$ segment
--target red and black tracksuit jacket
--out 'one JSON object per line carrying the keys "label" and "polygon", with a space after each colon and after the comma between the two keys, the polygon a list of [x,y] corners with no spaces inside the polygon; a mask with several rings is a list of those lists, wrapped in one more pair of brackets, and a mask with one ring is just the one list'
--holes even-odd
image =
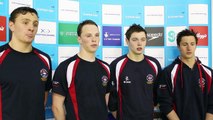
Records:
{"label": "red and black tracksuit jacket", "polygon": [[197,57],[196,62],[191,70],[186,64],[184,64],[178,57],[173,63],[165,68],[162,73],[160,79],[158,86],[158,101],[160,105],[160,110],[166,115],[173,110],[177,113],[178,117],[182,120],[205,120],[206,113],[212,113],[213,115],[213,91],[212,80],[213,70],[208,67],[204,65],[200,62],[198,58]]}

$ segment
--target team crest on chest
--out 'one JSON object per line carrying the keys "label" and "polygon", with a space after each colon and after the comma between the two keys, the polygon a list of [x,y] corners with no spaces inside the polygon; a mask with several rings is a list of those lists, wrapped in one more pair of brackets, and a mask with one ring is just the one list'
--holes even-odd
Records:
{"label": "team crest on chest", "polygon": [[146,77],[147,82],[145,83],[149,84],[153,84],[154,80],[154,78],[152,74],[148,74]]}
{"label": "team crest on chest", "polygon": [[48,76],[48,74],[47,70],[43,68],[43,69],[40,70],[41,79],[42,81],[46,81]]}
{"label": "team crest on chest", "polygon": [[108,77],[104,75],[103,77],[102,75],[101,81],[102,79],[102,84],[104,87],[107,86],[108,81]]}
{"label": "team crest on chest", "polygon": [[199,86],[200,88],[204,88],[205,86],[205,79],[203,77],[202,80],[198,79]]}

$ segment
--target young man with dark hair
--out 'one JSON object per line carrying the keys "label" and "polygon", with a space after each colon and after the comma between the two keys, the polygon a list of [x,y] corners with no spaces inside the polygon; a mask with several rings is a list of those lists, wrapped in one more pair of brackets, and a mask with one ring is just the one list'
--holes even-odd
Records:
{"label": "young man with dark hair", "polygon": [[195,55],[195,51],[197,46],[198,40],[196,33],[192,30],[186,29],[178,33],[177,38],[177,46],[180,52],[180,56],[175,59],[172,64],[171,64],[164,69],[158,86],[158,98],[160,106],[160,110],[166,115],[169,120],[213,120],[213,89],[212,82],[213,70],[208,67],[202,64],[200,60]]}
{"label": "young man with dark hair", "polygon": [[51,88],[52,85],[51,80],[51,71],[52,73],[50,57],[45,53],[33,47],[32,44],[34,38],[37,32],[39,22],[37,13],[35,9],[27,7],[19,7],[12,12],[9,19],[9,27],[12,33],[11,40],[6,44],[0,47],[0,120],[45,120],[45,106],[47,98],[48,92]]}
{"label": "young man with dark hair", "polygon": [[110,77],[110,73],[108,64],[100,60],[95,57],[95,53],[98,48],[100,39],[100,35],[99,30],[97,24],[93,21],[89,20],[85,20],[78,25],[77,31],[78,37],[78,41],[80,45],[80,51],[75,55],[69,58],[61,63],[56,70],[53,80],[53,104],[52,108],[56,120],[108,120],[108,113],[107,104],[108,100],[110,83],[109,81]]}
{"label": "young man with dark hair", "polygon": [[[144,52],[147,41],[147,33],[144,28],[137,24],[133,24],[126,32],[126,41],[128,45],[129,49],[128,53],[114,60],[110,65],[111,75],[111,79],[114,83],[115,86],[113,91],[110,93],[109,104],[109,109],[115,117],[119,120],[153,120],[154,109],[154,105],[156,105],[156,98],[155,100],[156,93],[155,89],[156,81],[161,71],[161,67],[157,59],[146,55],[142,52]],[[117,110],[117,115],[115,114]]]}

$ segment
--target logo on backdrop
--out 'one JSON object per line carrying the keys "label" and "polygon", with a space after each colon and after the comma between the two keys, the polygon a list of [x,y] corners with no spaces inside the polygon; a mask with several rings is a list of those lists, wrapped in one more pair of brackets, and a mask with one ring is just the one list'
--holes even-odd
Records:
{"label": "logo on backdrop", "polygon": [[189,26],[189,29],[193,29],[196,33],[197,31],[198,42],[198,46],[208,46],[208,26]]}
{"label": "logo on backdrop", "polygon": [[121,46],[121,27],[115,26],[103,26],[103,32],[102,30],[103,34],[103,46]]}
{"label": "logo on backdrop", "polygon": [[4,16],[0,16],[0,41],[6,41],[6,17]]}
{"label": "logo on backdrop", "polygon": [[35,39],[35,43],[39,43],[50,44],[55,44],[56,42],[56,23],[54,22],[40,21],[37,34],[36,35]]}
{"label": "logo on backdrop", "polygon": [[55,21],[57,18],[57,6],[56,8],[58,1],[52,0],[36,0],[36,1],[33,5],[36,10],[37,10],[39,14],[39,18],[45,18],[45,20],[51,21]]}
{"label": "logo on backdrop", "polygon": [[0,26],[0,31],[4,31],[5,27],[4,26]]}
{"label": "logo on backdrop", "polygon": [[50,29],[48,29],[42,28],[44,29],[40,29],[40,33],[42,33],[46,34],[50,33]]}
{"label": "logo on backdrop", "polygon": [[[80,12],[79,2],[77,1],[65,0],[67,1],[59,2],[58,5],[58,19],[61,21],[66,21],[79,22],[80,16],[79,12]],[[70,7],[71,6],[73,7]]]}
{"label": "logo on backdrop", "polygon": [[78,24],[61,23],[59,23],[59,24],[59,44],[78,44],[77,37],[77,33],[76,29],[77,31],[77,26]]}
{"label": "logo on backdrop", "polygon": [[164,46],[164,27],[145,27],[145,29],[147,32],[147,46]]}
{"label": "logo on backdrop", "polygon": [[187,28],[185,27],[187,26],[175,26],[171,27],[166,27],[166,46],[177,46],[176,41],[176,37],[179,32]]}
{"label": "logo on backdrop", "polygon": [[185,24],[187,24],[187,12],[184,11],[186,11],[186,7],[183,5],[168,5],[167,8],[168,6],[168,10],[166,16],[166,24],[169,26],[173,26],[178,24],[176,23],[180,23],[184,25]]}
{"label": "logo on backdrop", "polygon": [[108,32],[105,32],[104,35],[105,38],[109,37],[109,36]]}
{"label": "logo on backdrop", "polygon": [[173,42],[175,41],[175,32],[173,31],[169,31],[168,34],[168,41]]}

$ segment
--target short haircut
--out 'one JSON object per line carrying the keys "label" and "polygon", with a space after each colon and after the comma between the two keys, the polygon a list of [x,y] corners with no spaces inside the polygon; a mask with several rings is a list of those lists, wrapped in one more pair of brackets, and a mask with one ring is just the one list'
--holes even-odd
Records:
{"label": "short haircut", "polygon": [[132,34],[132,33],[137,32],[145,32],[146,37],[147,37],[147,33],[145,29],[141,26],[138,24],[139,25],[135,24],[132,24],[126,32],[125,34],[127,39],[129,40]]}
{"label": "short haircut", "polygon": [[198,43],[198,39],[196,35],[198,34],[192,30],[194,29],[191,30],[187,29],[186,29],[184,30],[183,30],[177,34],[177,40],[176,41],[178,46],[180,46],[181,39],[186,36],[194,36],[196,43],[197,44]]}
{"label": "short haircut", "polygon": [[86,20],[82,21],[78,26],[77,29],[77,35],[80,36],[81,35],[83,26],[88,25],[94,25],[98,27],[98,26],[94,21],[90,20]]}
{"label": "short haircut", "polygon": [[19,8],[14,9],[10,15],[9,20],[9,21],[14,22],[15,22],[15,20],[19,14],[20,14],[24,15],[28,13],[32,13],[36,14],[36,15],[39,19],[37,11],[33,8],[27,7],[17,7]]}

